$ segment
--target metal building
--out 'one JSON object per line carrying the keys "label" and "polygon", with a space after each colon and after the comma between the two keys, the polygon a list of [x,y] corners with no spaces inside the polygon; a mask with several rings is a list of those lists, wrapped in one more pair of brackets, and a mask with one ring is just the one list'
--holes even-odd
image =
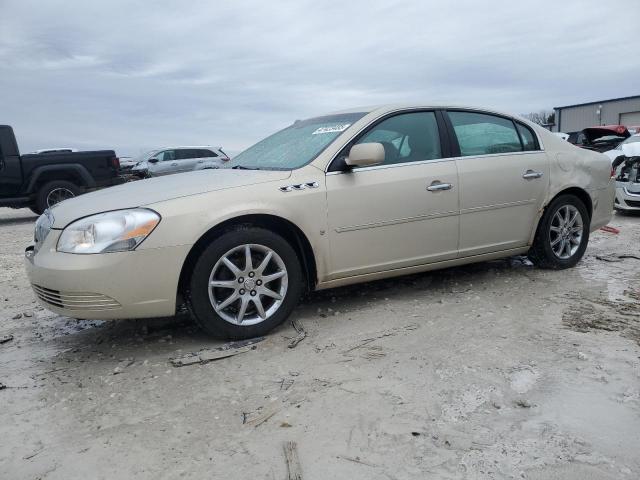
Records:
{"label": "metal building", "polygon": [[611,125],[640,126],[640,95],[632,96],[559,107],[555,107],[555,124],[552,131],[564,132],[567,133],[581,130],[588,127],[603,125]]}

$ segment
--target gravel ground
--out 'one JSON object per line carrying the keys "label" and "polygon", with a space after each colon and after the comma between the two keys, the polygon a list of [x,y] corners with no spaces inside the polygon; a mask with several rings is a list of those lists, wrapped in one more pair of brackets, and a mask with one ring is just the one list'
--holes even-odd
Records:
{"label": "gravel ground", "polygon": [[26,210],[0,209],[0,295],[1,311],[0,336],[11,334],[14,339],[0,345],[0,427],[0,479],[173,479],[286,478],[283,442],[296,441],[304,479],[409,479],[424,478],[635,479],[640,477],[640,261],[633,258],[600,260],[595,256],[640,252],[640,218],[616,215],[611,222],[621,234],[594,233],[585,257],[575,269],[561,271],[538,270],[517,259],[491,262],[317,293],[305,300],[293,315],[309,333],[293,350],[287,346],[297,332],[287,323],[247,352],[223,360],[175,368],[169,359],[223,344],[205,337],[186,318],[111,322],[79,321],[55,315],[38,306],[23,271],[23,252],[31,237],[35,217]]}

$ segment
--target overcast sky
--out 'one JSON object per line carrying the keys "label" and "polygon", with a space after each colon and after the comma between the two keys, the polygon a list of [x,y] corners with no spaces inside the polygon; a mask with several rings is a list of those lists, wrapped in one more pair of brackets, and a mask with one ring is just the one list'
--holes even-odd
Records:
{"label": "overcast sky", "polygon": [[0,0],[0,123],[14,126],[22,152],[44,147],[113,148],[122,156],[165,145],[215,144],[235,153],[297,119],[355,106],[411,101],[481,105],[519,114],[574,103],[640,94],[639,1],[449,1],[263,1],[174,1]]}

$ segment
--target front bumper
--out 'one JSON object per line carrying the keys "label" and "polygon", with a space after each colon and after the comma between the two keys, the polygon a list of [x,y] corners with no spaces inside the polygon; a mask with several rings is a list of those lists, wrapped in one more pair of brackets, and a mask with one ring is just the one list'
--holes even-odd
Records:
{"label": "front bumper", "polygon": [[144,249],[125,252],[86,255],[62,253],[55,250],[60,230],[51,230],[37,254],[31,245],[25,252],[25,265],[29,280],[40,303],[46,308],[56,313],[74,318],[97,319],[146,318],[175,315],[178,283],[181,269],[190,247],[186,245],[171,247]]}
{"label": "front bumper", "polygon": [[632,211],[640,211],[640,193],[630,191],[628,188],[628,182],[618,182],[616,186],[615,203],[614,205],[616,209]]}

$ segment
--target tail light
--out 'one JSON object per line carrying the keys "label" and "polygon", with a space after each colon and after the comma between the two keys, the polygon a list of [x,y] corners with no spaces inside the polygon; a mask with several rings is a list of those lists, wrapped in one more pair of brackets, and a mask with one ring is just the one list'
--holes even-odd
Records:
{"label": "tail light", "polygon": [[612,166],[610,176],[612,178],[616,176],[616,168]]}
{"label": "tail light", "polygon": [[118,170],[120,167],[120,161],[118,157],[112,157],[111,160],[111,165],[114,169]]}

